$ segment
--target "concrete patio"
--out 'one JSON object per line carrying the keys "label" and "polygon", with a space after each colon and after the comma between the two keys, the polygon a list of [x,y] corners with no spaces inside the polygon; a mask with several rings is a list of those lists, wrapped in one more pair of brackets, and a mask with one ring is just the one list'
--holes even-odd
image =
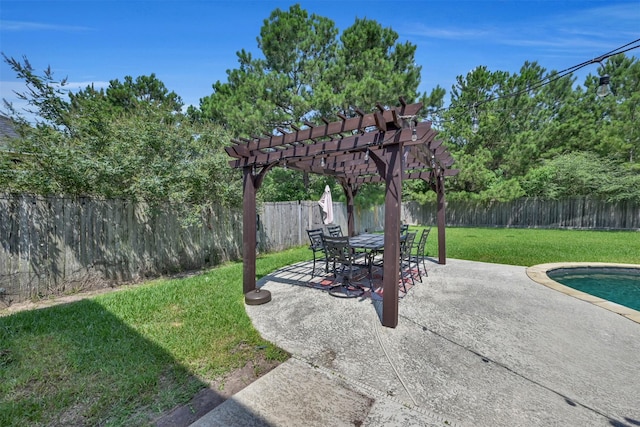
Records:
{"label": "concrete patio", "polygon": [[337,299],[322,291],[300,285],[308,280],[309,265],[294,265],[262,279],[258,284],[271,292],[274,300],[264,305],[245,307],[256,328],[267,339],[291,353],[293,357],[222,404],[193,425],[198,426],[610,426],[640,426],[640,324],[608,310],[541,285],[531,280],[523,267],[451,260],[445,265],[431,264],[429,274],[399,302],[400,321],[396,329],[381,327],[378,304],[368,299]]}

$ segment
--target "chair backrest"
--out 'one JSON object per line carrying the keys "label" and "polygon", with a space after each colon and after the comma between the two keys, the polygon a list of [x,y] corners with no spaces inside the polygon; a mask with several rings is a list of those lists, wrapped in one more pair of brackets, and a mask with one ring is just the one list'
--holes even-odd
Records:
{"label": "chair backrest", "polygon": [[417,246],[417,251],[418,255],[423,255],[427,252],[425,251],[426,247],[427,240],[431,229],[429,228],[430,229],[425,229],[423,230]]}
{"label": "chair backrest", "polygon": [[325,236],[324,239],[325,248],[329,261],[348,264],[353,261],[353,252],[350,247],[348,237],[340,236],[335,237],[329,236]]}
{"label": "chair backrest", "polygon": [[409,225],[407,224],[401,224],[400,229],[400,234],[404,234],[404,233],[408,232]]}
{"label": "chair backrest", "polygon": [[417,233],[415,232],[408,232],[404,241],[402,242],[401,247],[401,254],[402,258],[406,258],[410,256],[413,249],[413,247],[415,239]]}
{"label": "chair backrest", "polygon": [[332,226],[328,226],[327,229],[327,230],[330,236],[335,237],[339,237],[343,236],[342,230],[340,225],[336,225]]}
{"label": "chair backrest", "polygon": [[324,248],[323,237],[324,237],[324,233],[322,229],[314,229],[312,230],[307,230],[308,235],[311,243],[310,248],[315,250]]}

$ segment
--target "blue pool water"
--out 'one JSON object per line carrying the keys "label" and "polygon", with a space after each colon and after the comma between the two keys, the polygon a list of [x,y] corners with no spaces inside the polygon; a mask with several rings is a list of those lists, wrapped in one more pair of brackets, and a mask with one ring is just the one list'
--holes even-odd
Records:
{"label": "blue pool water", "polygon": [[616,267],[577,267],[575,268],[564,268],[548,271],[547,274],[550,278],[564,285],[572,288],[636,310],[640,311],[640,269]]}

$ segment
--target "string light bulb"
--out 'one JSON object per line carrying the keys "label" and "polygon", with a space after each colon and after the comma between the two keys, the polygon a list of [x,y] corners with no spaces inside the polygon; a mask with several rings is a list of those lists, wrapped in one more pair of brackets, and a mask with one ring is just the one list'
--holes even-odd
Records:
{"label": "string light bulb", "polygon": [[284,160],[283,168],[286,172],[287,168],[287,162],[288,161]]}
{"label": "string light bulb", "polygon": [[471,128],[473,133],[477,133],[479,130],[479,122],[478,118],[474,115],[472,118],[472,126]]}
{"label": "string light bulb", "polygon": [[477,103],[473,103],[473,111],[471,121],[472,124],[471,129],[474,134],[478,132],[479,130],[479,119],[478,121],[476,106],[477,108]]}
{"label": "string light bulb", "polygon": [[413,127],[412,132],[411,140],[415,142],[416,140],[417,142],[417,131],[416,127]]}
{"label": "string light bulb", "polygon": [[321,167],[325,168],[324,167],[326,166],[326,162],[324,157],[322,157],[321,160]]}
{"label": "string light bulb", "polygon": [[611,93],[610,86],[610,76],[607,74],[604,75],[599,78],[599,87],[598,87],[596,92],[597,96],[601,98],[605,97]]}
{"label": "string light bulb", "polygon": [[369,148],[367,148],[365,154],[364,158],[365,162],[368,162],[369,160]]}

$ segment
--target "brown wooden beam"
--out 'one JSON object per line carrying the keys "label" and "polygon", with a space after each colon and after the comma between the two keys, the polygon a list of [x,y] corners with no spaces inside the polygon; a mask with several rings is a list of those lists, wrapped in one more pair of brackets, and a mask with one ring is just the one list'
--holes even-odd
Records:
{"label": "brown wooden beam", "polygon": [[[371,147],[369,159],[368,161],[364,159],[365,153],[361,151],[338,155],[334,157],[328,156],[321,156],[289,161],[287,167],[305,172],[329,175],[335,176],[354,177],[350,182],[359,183],[382,182],[385,180],[380,178],[378,165],[376,163],[374,157],[378,154],[383,153],[376,147]],[[415,153],[415,147],[413,147],[403,168],[403,179],[431,179],[424,175],[433,169],[429,163],[430,159],[420,153]],[[444,169],[442,173],[446,176],[455,176],[460,170]],[[322,166],[322,158],[325,157],[325,166]],[[413,156],[417,154],[417,158]]]}
{"label": "brown wooden beam", "polygon": [[[368,113],[361,117],[345,118],[343,121],[327,123],[306,129],[284,135],[275,135],[248,142],[247,147],[250,151],[290,144],[296,141],[301,142],[322,137],[372,126],[376,126],[376,122],[374,113]],[[404,114],[415,115],[422,107],[423,103],[417,103],[406,105]],[[384,110],[383,116],[386,123],[393,123],[393,118],[394,110]]]}
{"label": "brown wooden beam", "polygon": [[437,216],[438,238],[438,264],[446,264],[446,217],[445,213],[446,205],[444,183],[444,179],[441,175],[436,178],[437,208]]}
{"label": "brown wooden beam", "polygon": [[356,135],[344,138],[321,142],[314,144],[290,147],[284,150],[266,153],[260,152],[256,155],[237,160],[234,167],[243,167],[246,165],[255,163],[264,164],[273,163],[285,158],[303,157],[313,157],[328,156],[336,154],[364,148],[369,144],[377,144],[380,138],[379,134],[374,132],[363,135]]}
{"label": "brown wooden beam", "polygon": [[261,164],[267,164],[277,162],[284,158],[305,157],[314,157],[322,155],[330,156],[336,154],[343,154],[350,151],[360,151],[365,149],[369,146],[375,145],[384,146],[402,143],[407,146],[424,144],[424,138],[435,137],[437,133],[431,129],[425,129],[419,130],[422,134],[419,133],[419,140],[415,141],[411,141],[412,133],[412,129],[404,129],[393,132],[394,136],[390,138],[387,134],[378,132],[368,132],[364,134],[359,134],[339,139],[298,146],[294,146],[283,149],[265,153],[259,151],[256,155],[239,159],[229,164],[233,167],[243,167],[254,163]]}
{"label": "brown wooden beam", "polygon": [[256,219],[256,190],[252,167],[245,167],[243,177],[243,294],[256,289],[256,234],[257,230]]}
{"label": "brown wooden beam", "polygon": [[347,201],[347,235],[351,237],[355,235],[355,221],[354,200],[358,190],[358,186],[352,185],[345,179],[339,179],[340,182]]}
{"label": "brown wooden beam", "polygon": [[383,306],[382,325],[394,328],[398,325],[398,308],[399,300],[398,291],[399,275],[401,198],[402,194],[402,177],[401,173],[402,151],[402,143],[388,147],[385,157],[387,167],[385,201],[385,223],[383,265]]}
{"label": "brown wooden beam", "polygon": [[380,131],[385,132],[388,130],[386,120],[385,122],[384,116],[382,112],[375,112],[374,114],[375,122],[376,126]]}
{"label": "brown wooden beam", "polygon": [[429,141],[428,148],[431,150],[433,150],[439,147],[443,144],[443,140],[439,140],[433,139]]}

